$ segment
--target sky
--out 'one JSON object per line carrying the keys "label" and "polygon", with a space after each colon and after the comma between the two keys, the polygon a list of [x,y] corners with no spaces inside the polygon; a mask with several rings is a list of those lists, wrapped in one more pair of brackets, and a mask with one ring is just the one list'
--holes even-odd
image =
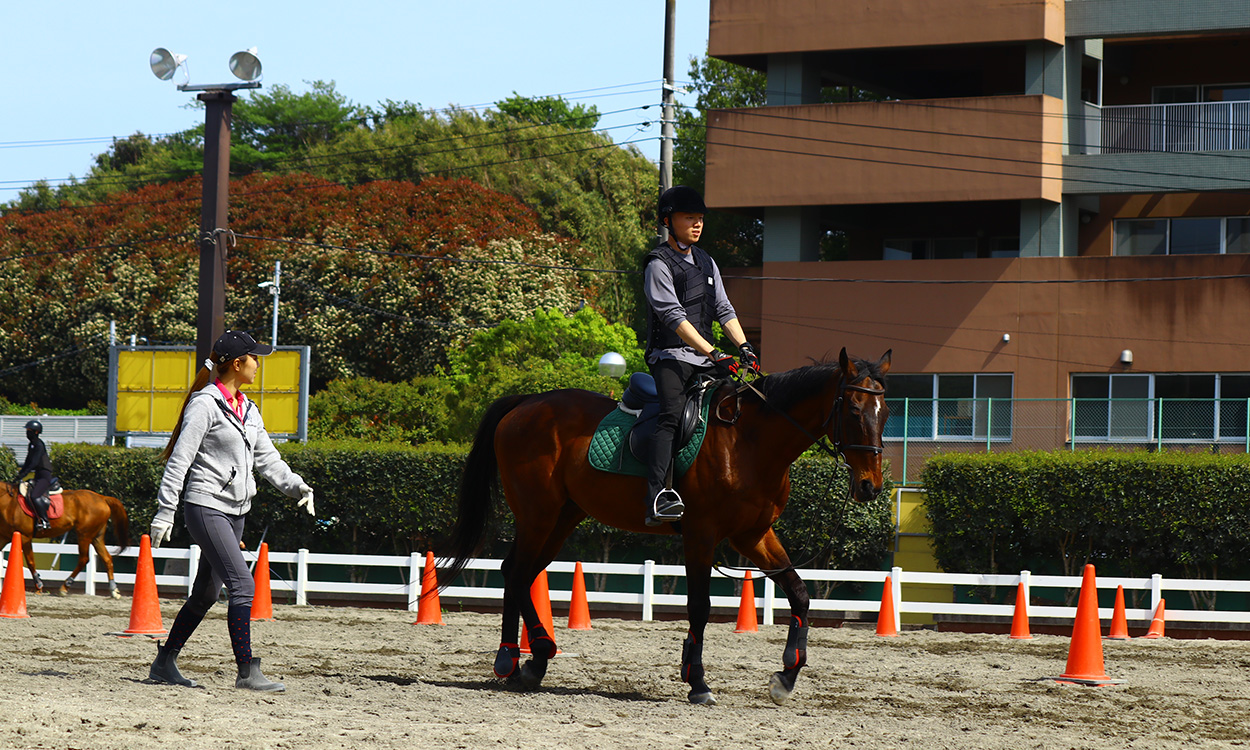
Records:
{"label": "sky", "polygon": [[[664,0],[546,0],[534,3],[499,0],[327,2],[323,0],[200,3],[131,1],[116,6],[96,0],[66,0],[56,3],[12,2],[0,9],[0,67],[8,71],[0,120],[0,203],[16,197],[19,189],[44,178],[54,185],[72,175],[82,177],[115,136],[174,133],[202,123],[202,112],[187,107],[196,94],[176,90],[184,72],[160,82],[148,68],[149,53],[158,46],[186,56],[191,85],[235,82],[227,64],[232,53],[256,46],[263,65],[263,86],[285,84],[298,93],[308,90],[307,81],[335,81],[337,90],[355,104],[376,105],[383,100],[412,101],[428,108],[486,105],[517,93],[527,96],[564,95],[568,100],[596,106],[604,115],[600,123],[618,143],[632,139],[651,160],[658,160],[658,114],[658,105],[663,64]],[[709,0],[677,0],[675,78],[687,79],[690,58],[706,54]]]}

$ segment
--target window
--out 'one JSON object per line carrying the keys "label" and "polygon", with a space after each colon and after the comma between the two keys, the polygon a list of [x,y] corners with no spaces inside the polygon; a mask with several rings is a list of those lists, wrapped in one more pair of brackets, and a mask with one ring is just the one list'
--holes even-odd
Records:
{"label": "window", "polygon": [[890,374],[888,400],[891,416],[887,424],[885,438],[898,439],[959,440],[984,440],[988,437],[993,440],[1010,441],[1012,428],[1012,396],[1013,376],[1009,374],[940,374],[904,375]]}
{"label": "window", "polygon": [[888,260],[953,259],[978,258],[977,243],[976,238],[967,238],[906,238],[886,239],[883,244],[883,259]]}
{"label": "window", "polygon": [[1240,374],[1072,374],[1072,435],[1077,442],[1152,442],[1157,441],[1188,442],[1208,442],[1221,439],[1243,441],[1247,438],[1247,406],[1250,401],[1250,375]]}
{"label": "window", "polygon": [[1019,237],[995,237],[990,239],[990,258],[1010,258],[1019,257],[1020,251],[1020,244]]}
{"label": "window", "polygon": [[1250,220],[1242,217],[1207,217],[1199,218],[1144,219],[1115,220],[1114,252],[1115,256],[1250,253]]}

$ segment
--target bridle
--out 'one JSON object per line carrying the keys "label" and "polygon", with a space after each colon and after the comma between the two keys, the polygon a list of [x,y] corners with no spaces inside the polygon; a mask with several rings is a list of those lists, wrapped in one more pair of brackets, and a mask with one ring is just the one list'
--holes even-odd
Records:
{"label": "bridle", "polygon": [[[821,424],[819,437],[813,435],[788,413],[780,408],[776,410],[812,441],[813,445],[836,461],[845,462],[845,452],[850,451],[869,452],[878,455],[883,454],[883,447],[870,445],[842,443],[842,423],[840,419],[835,419],[843,407],[846,392],[850,391],[876,395],[884,395],[885,390],[856,384],[867,377],[866,373],[862,374],[853,381],[847,382],[844,371],[840,376],[837,396],[828,415]],[[734,416],[730,420],[720,416],[721,406],[731,397],[736,397],[748,389],[755,393],[765,404],[771,405],[766,396],[751,383],[743,380],[742,386],[726,396],[717,404],[716,415],[719,420],[730,425],[735,424],[741,413],[740,404],[736,405]]]}

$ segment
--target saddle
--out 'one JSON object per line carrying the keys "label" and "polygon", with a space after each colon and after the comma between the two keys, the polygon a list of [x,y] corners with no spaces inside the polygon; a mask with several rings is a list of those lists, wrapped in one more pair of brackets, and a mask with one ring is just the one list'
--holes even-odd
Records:
{"label": "saddle", "polygon": [[[620,403],[597,425],[588,449],[588,459],[593,468],[606,472],[646,477],[644,445],[653,432],[659,409],[658,397],[652,377],[647,373],[633,373]],[[711,403],[708,391],[718,381],[702,375],[685,393],[686,398],[676,437],[677,454],[674,460],[674,474],[681,477],[693,462],[703,442]]]}
{"label": "saddle", "polygon": [[[54,477],[51,482],[47,493],[35,499],[35,503],[47,503],[48,510],[46,515],[49,521],[60,518],[64,513],[63,490],[58,479]],[[24,481],[19,484],[19,504],[24,513],[32,518],[36,517],[30,501],[27,495],[30,483],[29,481]]]}

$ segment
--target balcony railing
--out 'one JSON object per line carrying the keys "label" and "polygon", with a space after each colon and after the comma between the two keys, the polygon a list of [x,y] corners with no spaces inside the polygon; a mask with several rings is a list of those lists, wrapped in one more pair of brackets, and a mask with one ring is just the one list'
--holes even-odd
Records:
{"label": "balcony railing", "polygon": [[1090,142],[1086,144],[1085,153],[1096,154],[1154,152],[1171,153],[1234,150],[1250,150],[1250,101],[1135,105],[1097,107],[1087,104],[1085,108],[1087,120],[1092,127],[1086,127],[1086,137]]}
{"label": "balcony railing", "polygon": [[907,486],[917,484],[926,459],[933,454],[955,452],[997,452],[1031,450],[1074,450],[1115,447],[1124,449],[1211,451],[1250,454],[1250,398],[1199,399],[1177,398],[1130,399],[974,399],[886,398],[890,411],[885,433],[885,458],[891,462],[893,479]]}

